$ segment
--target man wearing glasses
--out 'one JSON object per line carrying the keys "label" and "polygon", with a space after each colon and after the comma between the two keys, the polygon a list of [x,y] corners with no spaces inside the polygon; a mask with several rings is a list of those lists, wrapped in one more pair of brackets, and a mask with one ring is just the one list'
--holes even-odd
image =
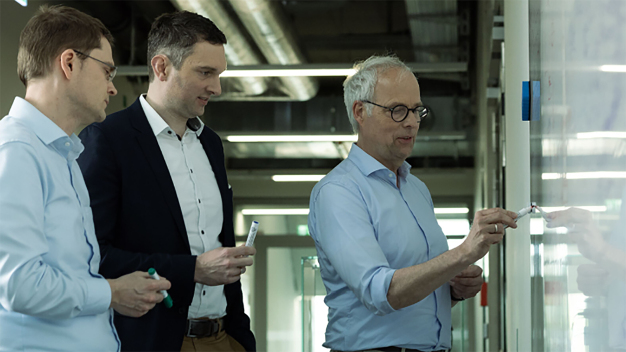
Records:
{"label": "man wearing glasses", "polygon": [[317,248],[322,278],[327,290],[326,304],[329,308],[325,347],[338,351],[445,351],[451,347],[451,308],[456,302],[477,295],[482,283],[482,269],[472,264],[487,253],[491,244],[497,243],[503,238],[504,224],[516,228],[514,220],[516,214],[502,209],[489,209],[477,212],[470,232],[463,244],[449,251],[446,238],[436,220],[430,194],[425,184],[411,174],[406,158],[411,155],[421,120],[428,117],[428,109],[423,105],[417,80],[409,68],[397,58],[374,56],[356,65],[357,72],[344,82],[344,98],[350,121],[359,138],[347,158],[314,187],[310,200],[309,229]]}
{"label": "man wearing glasses", "polygon": [[159,290],[170,288],[170,282],[153,280],[147,273],[137,272],[107,280],[99,274],[100,253],[93,223],[88,193],[76,159],[84,148],[74,131],[94,122],[103,120],[109,98],[117,93],[111,81],[115,71],[112,62],[111,35],[101,22],[71,7],[43,7],[28,23],[21,34],[18,58],[18,75],[26,87],[25,99],[16,97],[9,114],[0,121],[0,351],[120,351],[120,342],[113,324],[113,311],[132,317],[142,316],[164,299]]}

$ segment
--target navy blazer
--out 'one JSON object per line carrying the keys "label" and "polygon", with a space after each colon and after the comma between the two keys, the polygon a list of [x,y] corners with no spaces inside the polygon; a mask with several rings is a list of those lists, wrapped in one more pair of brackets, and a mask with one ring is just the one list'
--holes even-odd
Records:
{"label": "navy blazer", "polygon": [[[183,218],[174,185],[157,141],[138,99],[130,107],[107,117],[105,121],[88,126],[79,135],[85,148],[78,161],[88,188],[93,212],[96,234],[100,243],[101,259],[100,273],[106,278],[116,278],[138,270],[145,271],[152,267],[161,275],[171,281],[172,286],[169,291],[174,303],[171,310],[160,304],[141,318],[131,318],[116,313],[114,319],[123,351],[180,351],[185,331],[185,325],[195,286],[194,279],[196,256],[192,256]],[[223,148],[220,137],[206,125],[199,137],[210,162],[221,194],[224,219],[219,239],[224,247],[234,247],[232,191],[229,186],[225,169]],[[250,321],[243,308],[241,285],[239,281],[225,286],[224,291],[227,301],[227,313],[224,324],[226,332],[235,339],[248,351],[256,351],[255,340],[250,328]]]}

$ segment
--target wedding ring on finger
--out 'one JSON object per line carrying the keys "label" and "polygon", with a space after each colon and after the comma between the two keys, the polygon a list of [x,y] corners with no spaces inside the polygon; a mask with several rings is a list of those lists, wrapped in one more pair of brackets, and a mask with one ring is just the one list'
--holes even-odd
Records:
{"label": "wedding ring on finger", "polygon": [[495,233],[498,233],[498,224],[495,224]]}

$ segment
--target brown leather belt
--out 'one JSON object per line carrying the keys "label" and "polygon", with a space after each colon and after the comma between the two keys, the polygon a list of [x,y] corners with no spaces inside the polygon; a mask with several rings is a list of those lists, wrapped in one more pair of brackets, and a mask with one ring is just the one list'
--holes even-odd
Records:
{"label": "brown leather belt", "polygon": [[185,336],[194,338],[198,338],[209,337],[215,335],[223,329],[223,319],[221,318],[214,319],[204,318],[200,318],[198,319],[189,319],[186,321]]}
{"label": "brown leather belt", "polygon": [[[401,347],[391,346],[390,347],[378,348],[374,350],[376,350],[386,352],[403,352],[401,351],[408,352],[422,352],[421,350],[411,349],[405,348],[407,349],[402,349]],[[440,350],[438,351],[431,351],[434,352],[445,352],[448,350]]]}
{"label": "brown leather belt", "polygon": [[[389,346],[391,347],[386,347],[370,349],[366,350],[358,351],[353,351],[356,352],[366,352],[372,351],[393,352],[423,352],[423,351],[415,349],[404,348],[393,346]],[[449,352],[449,350],[438,350],[436,351],[430,351],[433,352]],[[335,350],[331,350],[331,352],[342,352],[344,351]]]}

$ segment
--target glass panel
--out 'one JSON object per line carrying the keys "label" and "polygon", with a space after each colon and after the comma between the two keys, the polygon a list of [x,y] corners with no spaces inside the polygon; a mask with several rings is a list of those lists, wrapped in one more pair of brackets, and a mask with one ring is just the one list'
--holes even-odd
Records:
{"label": "glass panel", "polygon": [[294,215],[243,215],[241,211],[237,211],[235,217],[235,235],[247,235],[252,221],[255,220],[259,222],[258,235],[295,235],[308,236],[308,214]]}
{"label": "glass panel", "polygon": [[531,0],[530,5],[530,78],[541,83],[541,121],[531,121],[531,199],[551,211],[576,207],[584,209],[560,212],[550,227],[537,213],[531,220],[532,305],[533,351],[607,351],[626,350],[626,223],[622,207],[626,177],[626,98],[626,83],[625,66],[605,66],[610,65],[626,65],[626,20],[626,2],[605,0]]}
{"label": "glass panel", "polygon": [[267,255],[268,265],[267,280],[267,351],[300,351],[302,347],[302,320],[301,316],[302,306],[301,283],[302,279],[301,270],[301,258],[316,255],[316,248],[268,248]]}
{"label": "glass panel", "polygon": [[324,302],[326,291],[321,276],[317,256],[310,256],[301,258],[301,271],[302,279],[301,290],[302,296],[301,300],[302,304],[302,352],[321,352],[330,350],[322,346],[325,340],[325,332],[327,324],[328,308]]}

